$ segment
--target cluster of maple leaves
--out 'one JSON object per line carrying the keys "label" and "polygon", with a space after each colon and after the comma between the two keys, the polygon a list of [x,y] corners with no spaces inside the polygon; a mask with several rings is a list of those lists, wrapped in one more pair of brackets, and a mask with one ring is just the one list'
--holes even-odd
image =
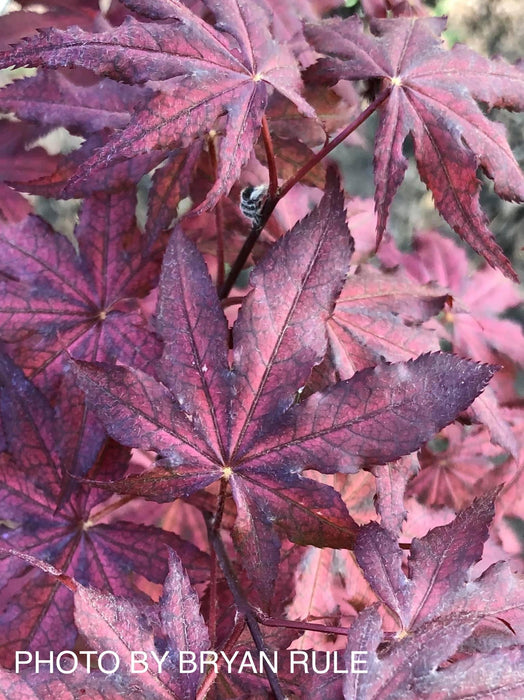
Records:
{"label": "cluster of maple leaves", "polygon": [[[345,16],[336,0],[115,0],[101,13],[98,2],[48,1],[42,14],[23,8],[0,17],[0,64],[7,83],[0,91],[0,397],[0,691],[6,698],[285,698],[361,698],[521,697],[524,675],[522,555],[522,475],[524,415],[514,381],[524,361],[524,334],[506,312],[521,302],[514,269],[493,237],[479,203],[479,169],[492,179],[497,196],[524,201],[524,179],[501,127],[486,116],[486,107],[524,109],[524,71],[499,59],[489,60],[460,44],[448,50],[440,36],[446,25],[417,2],[364,1],[361,16]],[[284,663],[277,673],[227,673],[226,667],[181,675],[176,668],[180,651],[260,652],[321,654],[366,652],[367,674],[295,673]],[[444,220],[487,262],[473,270],[463,247],[433,230],[417,233],[410,252],[401,252],[387,230],[388,214],[408,164],[404,149],[409,136],[419,172]],[[345,195],[328,153],[376,111],[374,202]],[[16,651],[57,653],[63,650],[116,651],[121,666],[112,676],[80,666],[66,677],[30,667],[14,670]],[[73,237],[62,236],[43,216],[45,201],[82,199]],[[253,222],[239,211],[240,190],[267,183]],[[131,650],[168,657],[160,673],[152,663],[144,674],[131,673]],[[48,147],[59,126],[76,138],[77,147],[53,154]]]}

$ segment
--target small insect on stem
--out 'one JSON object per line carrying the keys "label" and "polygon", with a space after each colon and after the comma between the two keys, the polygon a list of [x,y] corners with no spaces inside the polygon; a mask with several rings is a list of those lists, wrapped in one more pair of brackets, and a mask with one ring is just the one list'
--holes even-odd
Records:
{"label": "small insect on stem", "polygon": [[252,221],[255,226],[260,225],[260,216],[268,190],[268,186],[264,184],[255,187],[250,185],[246,187],[241,191],[240,198],[240,208],[243,215]]}

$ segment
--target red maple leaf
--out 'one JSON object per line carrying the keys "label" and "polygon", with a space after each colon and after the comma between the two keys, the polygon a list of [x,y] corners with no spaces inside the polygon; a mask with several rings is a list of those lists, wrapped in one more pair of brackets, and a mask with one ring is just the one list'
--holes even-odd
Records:
{"label": "red maple leaf", "polygon": [[506,200],[524,201],[524,178],[507,142],[503,127],[487,119],[477,105],[475,100],[497,107],[524,109],[524,73],[520,67],[508,65],[501,59],[490,61],[460,44],[447,51],[438,35],[445,29],[445,18],[432,18],[413,20],[405,18],[372,20],[371,29],[375,36],[365,33],[361,22],[356,16],[348,19],[332,19],[307,27],[307,35],[317,50],[327,55],[309,70],[309,79],[333,84],[341,79],[375,79],[382,83],[385,101],[379,108],[380,118],[375,147],[375,202],[378,214],[377,235],[379,241],[385,230],[391,202],[404,177],[407,161],[402,149],[408,134],[413,137],[415,159],[422,179],[431,191],[438,210],[455,231],[493,266],[499,268],[509,277],[516,279],[516,274],[489,230],[479,203],[480,184],[476,174],[479,167],[493,180],[496,193]]}
{"label": "red maple leaf", "polygon": [[[0,17],[0,49],[9,49],[9,45],[45,27],[66,27],[73,24],[81,26],[86,29],[91,29],[96,18],[100,16],[99,11],[99,3],[95,0],[66,0],[62,2],[56,2],[52,0],[46,5],[46,13],[22,9],[10,12]],[[23,8],[34,4],[25,0],[19,3]]]}
{"label": "red maple leaf", "polygon": [[94,415],[86,410],[82,394],[63,371],[63,354],[72,351],[84,359],[128,362],[144,368],[159,356],[159,344],[140,307],[139,298],[147,294],[156,282],[160,268],[159,259],[143,253],[141,235],[135,221],[135,196],[132,191],[108,195],[99,193],[85,200],[75,232],[79,255],[70,242],[41,219],[31,215],[15,225],[0,224],[0,270],[4,273],[0,282],[0,335],[8,350],[25,372],[47,391],[56,390],[59,382],[62,399],[58,412],[73,413],[78,417],[78,431],[61,433],[64,489],[70,489],[70,475],[83,476],[92,465],[94,458],[104,439],[104,430]]}
{"label": "red maple leaf", "polygon": [[[60,447],[67,439],[59,440],[58,434],[73,437],[82,429],[83,417],[76,412],[66,413],[69,404],[59,406],[60,421],[47,400],[6,356],[0,355],[1,414],[6,433],[8,452],[0,456],[0,496],[2,503],[2,520],[10,525],[1,533],[4,545],[29,553],[59,568],[84,583],[118,595],[136,597],[138,593],[130,574],[135,572],[157,583],[163,582],[167,571],[167,545],[176,548],[197,583],[208,577],[207,556],[174,534],[155,527],[114,520],[108,523],[104,517],[107,497],[99,490],[92,490],[84,483],[62,506],[60,513],[56,512],[61,493],[63,463]],[[0,559],[0,576],[7,584],[0,595],[0,623],[2,630],[0,653],[2,664],[11,668],[16,650],[60,650],[73,648],[76,632],[72,622],[72,598],[69,592],[38,569],[27,570],[27,565],[19,559],[9,557]],[[129,450],[110,441],[93,454],[89,476],[115,479],[123,475],[129,462]]]}
{"label": "red maple leaf", "polygon": [[447,295],[435,286],[414,284],[408,277],[400,272],[383,272],[370,265],[362,265],[354,274],[349,275],[329,322],[328,331],[333,362],[342,379],[348,378],[356,371],[374,365],[382,360],[391,362],[408,360],[426,352],[440,349],[436,332],[422,326],[423,322],[435,315],[443,308]]}
{"label": "red maple leaf", "polygon": [[432,441],[422,448],[420,455],[421,470],[410,482],[407,489],[408,495],[416,495],[421,502],[433,505],[446,505],[456,509],[464,507],[471,499],[471,495],[479,495],[486,490],[490,480],[494,480],[491,486],[496,485],[496,476],[494,458],[500,456],[501,450],[491,443],[487,429],[480,426],[468,427],[453,425],[447,427]]}
{"label": "red maple leaf", "polygon": [[451,240],[436,232],[429,231],[415,235],[414,250],[410,253],[401,253],[391,240],[381,247],[379,255],[384,264],[391,266],[401,265],[410,277],[420,283],[435,282],[452,297],[452,304],[438,319],[431,322],[440,338],[450,343],[453,351],[480,361],[503,365],[504,369],[482,395],[476,399],[469,411],[476,421],[483,423],[489,428],[493,441],[500,445],[517,458],[518,448],[515,438],[501,413],[498,401],[510,401],[514,398],[514,379],[518,364],[524,364],[524,336],[519,323],[499,316],[521,302],[522,296],[517,286],[498,272],[487,267],[470,273],[466,253]]}
{"label": "red maple leaf", "polygon": [[[69,629],[75,633],[77,629],[89,645],[89,651],[66,651],[64,658],[57,662],[48,673],[24,674],[23,660],[21,664],[23,680],[17,682],[6,673],[0,677],[5,686],[25,691],[28,685],[45,694],[54,670],[67,674],[78,665],[78,657],[85,662],[87,675],[82,672],[82,666],[72,685],[80,696],[121,700],[123,687],[127,690],[125,697],[136,697],[137,688],[140,696],[160,700],[168,700],[181,697],[194,698],[200,675],[198,663],[194,671],[180,672],[179,652],[197,652],[210,649],[208,630],[200,614],[198,597],[180,558],[174,551],[169,551],[169,559],[165,567],[167,571],[162,598],[157,605],[140,603],[138,600],[84,585],[81,581],[36,556],[1,544],[0,551],[14,555],[25,568],[29,564],[37,569],[53,589],[63,590],[72,603],[74,594],[74,625],[69,623]],[[109,650],[112,654],[112,663],[117,657],[119,670],[114,684],[110,674],[101,671],[106,667],[96,658]],[[56,692],[63,690],[60,684],[56,684]]]}
{"label": "red maple leaf", "polygon": [[146,295],[154,287],[160,268],[159,260],[143,256],[141,235],[135,221],[135,192],[121,192],[111,195],[99,193],[85,200],[75,232],[79,255],[67,239],[53,230],[41,219],[31,216],[16,225],[0,225],[0,268],[6,277],[1,283],[0,320],[0,337],[9,344],[16,360],[32,378],[46,372],[49,377],[60,372],[63,353],[68,351],[92,360],[118,360],[146,368],[157,355],[157,345],[142,313],[137,299]]}
{"label": "red maple leaf", "polygon": [[[382,603],[395,615],[401,630],[392,640],[384,636],[381,618],[376,605],[365,609],[349,629],[346,662],[349,668],[352,650],[366,651],[366,675],[348,674],[345,678],[345,697],[373,700],[383,696],[398,698],[440,697],[447,689],[455,691],[454,682],[469,686],[472,696],[505,688],[511,698],[511,690],[522,684],[522,669],[513,663],[522,657],[522,647],[512,647],[517,640],[511,629],[518,629],[524,610],[524,598],[521,577],[513,575],[504,561],[494,564],[475,580],[468,576],[471,567],[480,559],[494,511],[494,492],[474,501],[449,524],[432,529],[424,538],[412,540],[407,577],[403,571],[401,551],[394,536],[375,522],[361,528],[355,551],[359,565]],[[494,629],[483,628],[483,649],[498,647],[493,656],[494,668],[468,679],[467,684],[463,676],[465,669],[480,669],[491,657],[468,648],[468,641],[487,617],[512,620],[507,627],[500,620]],[[446,662],[457,652],[462,652],[462,657],[450,664]],[[437,690],[436,696],[428,692],[428,687]]]}
{"label": "red maple leaf", "polygon": [[247,568],[268,600],[278,559],[278,542],[273,531],[274,526],[294,542],[336,547],[350,547],[355,527],[339,494],[334,489],[300,476],[304,468],[327,473],[356,471],[363,465],[381,464],[412,452],[465,408],[482,389],[493,370],[449,355],[423,355],[415,361],[367,369],[294,406],[297,389],[306,384],[312,365],[321,361],[326,348],[324,325],[345,278],[350,250],[342,196],[332,172],[328,189],[319,207],[276,243],[251,276],[253,289],[245,300],[233,331],[233,366],[228,362],[228,328],[201,256],[178,228],[174,231],[164,261],[158,305],[158,330],[165,342],[160,372],[163,384],[137,370],[80,361],[74,371],[90,405],[115,438],[126,444],[156,451],[162,459],[153,470],[105,486],[114,490],[164,502],[186,495],[219,480],[232,491],[238,511],[233,537]]}
{"label": "red maple leaf", "polygon": [[[66,195],[74,192],[78,181],[84,181],[111,164],[155,149],[166,151],[190,145],[194,139],[214,128],[224,129],[219,149],[220,158],[216,182],[205,201],[209,207],[234,184],[257,139],[269,96],[274,88],[294,102],[306,116],[314,117],[314,111],[299,94],[301,83],[297,61],[288,49],[276,43],[270,33],[268,13],[255,3],[207,0],[207,5],[216,18],[217,28],[201,19],[178,0],[126,0],[126,6],[152,20],[139,22],[130,16],[119,26],[109,31],[92,34],[77,28],[45,31],[0,56],[0,66],[18,65],[83,67],[115,80],[138,84],[146,83],[157,92],[154,96],[141,102],[129,124],[85,162],[65,188]],[[99,176],[98,185],[104,187],[104,176]],[[222,115],[224,119],[220,127],[216,122]]]}

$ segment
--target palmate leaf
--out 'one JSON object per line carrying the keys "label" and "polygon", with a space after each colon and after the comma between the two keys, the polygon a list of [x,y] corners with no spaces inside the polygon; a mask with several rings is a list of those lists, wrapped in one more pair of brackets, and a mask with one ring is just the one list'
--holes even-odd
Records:
{"label": "palmate leaf", "polygon": [[5,120],[0,120],[0,226],[5,222],[9,224],[21,221],[30,213],[31,207],[28,201],[17,192],[8,187],[4,182],[9,181],[25,182],[35,177],[35,172],[40,176],[44,176],[53,172],[56,168],[56,157],[50,155],[41,147],[31,147],[35,140],[44,135],[47,129],[42,127]]}
{"label": "palmate leaf", "polygon": [[[451,341],[454,352],[484,362],[503,365],[506,371],[515,371],[515,363],[524,364],[524,335],[518,323],[500,316],[521,302],[522,296],[517,286],[509,280],[503,278],[500,272],[486,267],[468,275],[468,261],[464,250],[460,248],[450,239],[445,238],[437,232],[427,231],[414,237],[414,251],[402,254],[390,241],[381,248],[380,258],[388,267],[401,265],[412,279],[419,283],[435,282],[452,297],[452,305],[433,327],[441,338]],[[487,426],[495,443],[500,445],[518,459],[518,445],[509,425],[504,419],[497,398],[505,402],[513,399],[513,389],[508,396],[503,377],[497,376],[492,385],[474,401],[468,412],[475,420]]]}
{"label": "palmate leaf", "polygon": [[412,541],[407,576],[402,571],[402,554],[394,536],[377,523],[371,523],[362,528],[357,539],[355,554],[364,574],[379,598],[395,614],[400,627],[405,631],[412,631],[441,616],[462,613],[466,615],[503,617],[511,611],[519,610],[521,619],[524,612],[524,590],[521,577],[512,574],[505,562],[494,563],[478,580],[470,580],[469,571],[481,558],[484,543],[488,537],[488,528],[494,513],[494,496],[498,491],[492,491],[477,499],[448,525],[433,528],[423,537]]}
{"label": "palmate leaf", "polygon": [[16,360],[32,378],[45,374],[55,377],[61,370],[64,352],[75,352],[86,359],[112,361],[116,359],[145,369],[158,354],[158,346],[136,299],[145,296],[155,285],[160,269],[159,260],[142,256],[141,235],[135,220],[136,199],[133,191],[107,195],[99,193],[85,200],[75,232],[79,254],[67,239],[53,230],[41,218],[30,216],[17,225],[0,225],[0,268],[4,275],[1,282],[0,311],[0,337],[8,344]]}
{"label": "palmate leaf", "polygon": [[93,360],[122,361],[145,369],[159,354],[159,344],[140,307],[139,298],[145,296],[155,284],[160,270],[159,259],[142,253],[141,234],[135,222],[136,199],[133,190],[111,194],[99,193],[84,201],[75,233],[79,254],[70,242],[38,217],[30,216],[17,224],[0,224],[0,271],[4,273],[0,283],[0,338],[6,342],[7,349],[26,373],[42,387],[54,386],[60,381],[68,412],[73,411],[83,414],[78,433],[70,435],[69,461],[63,463],[65,488],[71,475],[84,476],[104,439],[104,430],[92,414],[86,411],[82,395],[63,371],[63,354],[74,351],[77,357]]}
{"label": "palmate leaf", "polygon": [[[69,0],[62,2],[48,2],[45,13],[22,9],[3,14],[0,18],[0,49],[7,50],[15,42],[45,27],[57,27],[64,28],[73,24],[81,26],[86,29],[91,29],[95,20],[99,16],[99,3],[95,0]],[[17,4],[23,7],[34,6],[31,2],[25,1]]]}
{"label": "palmate leaf", "polygon": [[[76,84],[57,71],[50,72],[41,71],[36,76],[14,81],[2,90],[1,106],[3,111],[14,113],[20,119],[49,126],[62,126],[73,133],[88,134],[104,129],[122,129],[127,125],[136,103],[142,99],[151,98],[153,92],[141,86],[126,86],[107,79],[88,86]],[[35,178],[39,172],[35,170]]]}
{"label": "palmate leaf", "polygon": [[[521,577],[512,574],[504,561],[493,565],[479,579],[471,580],[470,569],[480,558],[494,512],[494,491],[475,501],[448,525],[432,529],[425,537],[412,542],[408,577],[402,570],[402,555],[395,538],[376,522],[362,528],[355,551],[360,566],[381,601],[396,614],[403,631],[385,645],[380,615],[377,606],[370,606],[362,612],[349,630],[346,661],[350,663],[351,649],[367,651],[367,674],[359,676],[350,674],[345,677],[344,697],[350,699],[407,698],[476,697],[484,694],[496,697],[519,697],[513,692],[522,685],[522,647],[515,646],[515,635],[501,623],[494,635],[495,651],[489,654],[478,653],[450,664],[446,663],[486,616],[497,617],[503,620],[513,611],[518,611],[520,626],[524,609],[524,590]],[[505,631],[506,639],[501,645],[501,629]],[[471,670],[475,673],[466,678],[466,673]]]}
{"label": "palmate leaf", "polygon": [[264,563],[274,559],[276,543],[271,534],[272,525],[296,542],[335,547],[351,547],[355,526],[339,494],[330,487],[305,479],[300,472],[310,468],[326,473],[357,471],[360,467],[384,463],[414,451],[469,404],[487,382],[494,369],[448,355],[425,355],[414,361],[365,370],[294,406],[296,391],[306,383],[312,366],[321,361],[326,349],[325,324],[345,279],[351,247],[343,209],[343,197],[331,170],[325,195],[320,205],[272,248],[252,274],[253,288],[245,300],[233,331],[233,365],[229,368],[227,326],[202,258],[178,228],[174,231],[164,261],[158,310],[158,327],[166,342],[161,364],[165,385],[136,370],[82,362],[76,364],[77,381],[112,436],[125,444],[155,450],[163,459],[152,470],[105,487],[165,502],[222,479],[230,484],[239,514],[233,536],[251,573],[269,598],[273,574]]}
{"label": "palmate leaf", "polygon": [[477,105],[475,99],[492,107],[524,109],[524,71],[518,66],[512,66],[499,59],[491,61],[460,45],[446,51],[439,37],[446,24],[442,18],[373,20],[370,25],[375,36],[365,33],[359,18],[332,19],[307,27],[307,35],[315,48],[330,57],[322,58],[309,72],[310,79],[332,84],[341,79],[378,79],[390,92],[381,108],[375,150],[375,202],[378,214],[377,235],[379,241],[384,233],[392,199],[404,177],[408,161],[401,150],[409,133],[413,137],[415,157],[421,178],[432,192],[437,209],[455,231],[494,267],[498,267],[509,277],[516,279],[514,270],[491,234],[479,202],[479,182],[475,173],[480,166],[493,181],[496,193],[503,198],[514,201],[524,201],[524,177],[508,145],[503,127],[487,119]]}
{"label": "palmate leaf", "polygon": [[420,452],[420,472],[409,482],[407,494],[416,496],[419,501],[428,505],[437,506],[445,505],[456,510],[463,508],[475,496],[479,495],[503,480],[495,468],[495,464],[502,451],[490,441],[489,431],[482,426],[466,427],[455,424],[444,429],[435,440],[427,444]]}
{"label": "palmate leaf", "polygon": [[[75,595],[75,621],[79,629],[95,650],[101,653],[107,649],[114,649],[119,655],[122,665],[119,682],[128,685],[130,690],[136,687],[137,681],[136,674],[131,671],[132,650],[146,650],[148,660],[153,660],[152,653],[156,653],[157,658],[161,659],[168,647],[161,674],[152,662],[147,672],[140,675],[140,690],[143,696],[154,699],[194,697],[199,680],[199,673],[178,673],[178,651],[185,650],[197,652],[210,649],[208,630],[200,614],[198,596],[194,590],[178,556],[171,551],[169,561],[169,572],[165,582],[163,595],[158,607],[159,624],[151,624],[153,615],[129,601],[91,589],[79,587]],[[159,641],[159,631],[165,644],[163,651],[154,643]]]}
{"label": "palmate leaf", "polygon": [[[207,6],[216,17],[217,29],[201,19],[178,0],[126,0],[126,6],[152,20],[140,22],[129,16],[121,26],[109,31],[92,34],[77,28],[46,31],[0,56],[0,66],[27,65],[52,67],[67,66],[83,67],[115,80],[138,84],[147,82],[157,92],[151,99],[142,101],[128,125],[82,165],[65,189],[66,194],[76,191],[76,183],[90,179],[93,173],[103,170],[109,165],[155,149],[166,151],[190,145],[195,138],[215,127],[218,118],[225,115],[225,132],[220,142],[217,180],[206,200],[208,207],[231,188],[248,158],[258,134],[269,94],[275,89],[295,103],[306,116],[314,117],[314,111],[300,95],[301,80],[296,60],[288,49],[276,43],[270,34],[268,13],[255,3],[242,3],[237,0],[207,0]],[[103,188],[104,175],[98,180]]]}
{"label": "palmate leaf", "polygon": [[412,359],[423,353],[439,349],[438,338],[434,331],[424,327],[422,323],[438,313],[443,307],[448,296],[435,286],[416,284],[399,272],[383,272],[370,265],[362,265],[355,274],[349,275],[330,320],[328,331],[332,360],[341,378],[349,378],[356,371],[373,365],[382,360],[392,362]]}
{"label": "palmate leaf", "polygon": [[[68,412],[69,400],[64,407],[59,402],[61,422],[56,421],[55,412],[45,398],[3,354],[0,358],[1,415],[6,434],[8,452],[0,455],[0,498],[2,502],[2,520],[11,524],[2,533],[3,543],[44,560],[80,581],[120,596],[137,596],[129,573],[135,572],[157,583],[163,582],[167,572],[168,546],[175,548],[183,559],[194,582],[205,580],[208,575],[207,556],[174,534],[156,527],[115,520],[109,523],[96,516],[108,505],[102,491],[91,489],[84,484],[66,501],[58,515],[56,509],[61,492],[62,466],[58,434],[74,435],[82,430],[83,414],[74,411]],[[2,628],[0,647],[1,664],[10,667],[13,663],[15,650],[49,650],[73,649],[76,633],[72,623],[72,599],[70,593],[38,569],[27,570],[27,565],[18,558],[0,558],[0,579],[6,583],[0,595],[0,624]],[[90,477],[118,479],[125,473],[129,460],[129,450],[110,441],[92,456]]]}
{"label": "palmate leaf", "polygon": [[[208,630],[200,614],[198,597],[181,560],[173,550],[169,554],[168,572],[162,597],[158,604],[144,603],[90,586],[85,586],[78,580],[37,557],[0,545],[0,552],[9,551],[23,562],[39,569],[55,588],[65,583],[68,595],[74,591],[74,625],[70,624],[71,629],[80,633],[91,651],[86,675],[80,663],[74,673],[70,690],[78,697],[105,698],[112,700],[147,698],[151,700],[174,700],[195,697],[200,678],[200,671],[179,673],[179,651],[199,652],[210,649]],[[6,673],[0,673],[1,690],[12,687],[27,692],[29,686],[41,693],[38,697],[64,699],[71,696],[58,682],[55,687],[56,695],[48,695],[50,674],[44,672],[31,675],[22,672],[23,682],[18,683]],[[113,674],[99,672],[97,656],[111,650],[118,658],[118,670]],[[70,651],[61,667],[67,668],[71,661]],[[37,697],[27,693],[28,698]]]}

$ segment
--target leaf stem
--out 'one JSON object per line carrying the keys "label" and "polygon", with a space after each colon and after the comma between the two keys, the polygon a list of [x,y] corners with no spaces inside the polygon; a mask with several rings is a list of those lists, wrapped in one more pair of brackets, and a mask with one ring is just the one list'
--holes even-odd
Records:
{"label": "leaf stem", "polygon": [[209,596],[209,609],[208,624],[211,648],[214,648],[216,643],[217,617],[217,560],[215,552],[213,548],[211,552],[210,571]]}
{"label": "leaf stem", "polygon": [[266,116],[263,114],[262,121],[262,135],[266,154],[269,176],[269,181],[268,196],[273,199],[277,194],[278,188],[278,177],[274,152],[273,145]]}
{"label": "leaf stem", "polygon": [[[217,556],[213,547],[210,554],[211,558],[210,573],[209,600],[209,630],[212,647],[214,647],[216,640],[217,610]],[[213,531],[217,533],[221,525],[224,512],[227,490],[227,483],[226,479],[222,479],[220,483],[220,490],[217,499],[217,506],[215,515],[213,518]]]}
{"label": "leaf stem", "polygon": [[320,632],[325,634],[348,635],[348,627],[339,627],[310,623],[303,621],[294,621],[278,618],[271,618],[258,611],[256,616],[258,621],[265,626],[276,627],[282,627],[307,631]]}
{"label": "leaf stem", "polygon": [[228,483],[226,479],[222,477],[220,484],[220,489],[217,500],[217,506],[215,515],[213,519],[213,528],[214,532],[218,532],[220,528],[224,512]]}
{"label": "leaf stem", "polygon": [[[219,198],[214,209],[217,240],[217,275],[216,284],[219,289],[224,284],[224,250],[223,227],[223,217],[222,198]],[[216,147],[216,136],[214,132],[210,132],[208,140],[208,146],[211,163],[214,173],[216,179],[218,175],[218,159]]]}
{"label": "leaf stem", "polygon": [[[214,523],[212,519],[206,517],[206,522],[209,540],[215,550],[217,558],[240,615],[244,616],[252,637],[259,652],[265,652],[267,655],[267,649],[259,626],[251,607],[247,601],[238,581],[231,562],[228,556],[219,532],[215,531],[214,527]],[[268,664],[264,661],[264,670],[276,700],[285,700],[285,696],[280,686],[277,676]]]}
{"label": "leaf stem", "polygon": [[125,505],[137,497],[133,495],[125,495],[116,501],[104,507],[91,516],[85,525],[90,525],[92,526],[111,513]]}
{"label": "leaf stem", "polygon": [[316,165],[363,123],[386,100],[390,93],[391,85],[382,90],[379,94],[362,113],[342,130],[334,139],[330,141],[290,178],[271,196],[271,168],[270,172],[270,188],[258,221],[254,223],[224,283],[218,290],[219,298],[224,299],[229,294],[246,262],[260,234],[280,199]]}
{"label": "leaf stem", "polygon": [[224,309],[230,306],[243,304],[242,303],[245,297],[241,296],[237,296],[233,297],[229,297],[221,302],[222,309]]}
{"label": "leaf stem", "polygon": [[229,294],[245,264],[259,236],[276,205],[278,202],[278,198],[271,198],[268,196],[265,201],[258,221],[253,223],[252,227],[237,257],[234,262],[226,279],[223,285],[219,288],[218,293],[220,299],[224,299]]}
{"label": "leaf stem", "polygon": [[322,149],[318,152],[307,162],[290,178],[281,187],[278,194],[280,199],[316,165],[333,150],[374,113],[379,106],[386,100],[392,90],[390,85],[380,92],[377,96],[360,115],[349,124],[334,138],[325,144]]}

